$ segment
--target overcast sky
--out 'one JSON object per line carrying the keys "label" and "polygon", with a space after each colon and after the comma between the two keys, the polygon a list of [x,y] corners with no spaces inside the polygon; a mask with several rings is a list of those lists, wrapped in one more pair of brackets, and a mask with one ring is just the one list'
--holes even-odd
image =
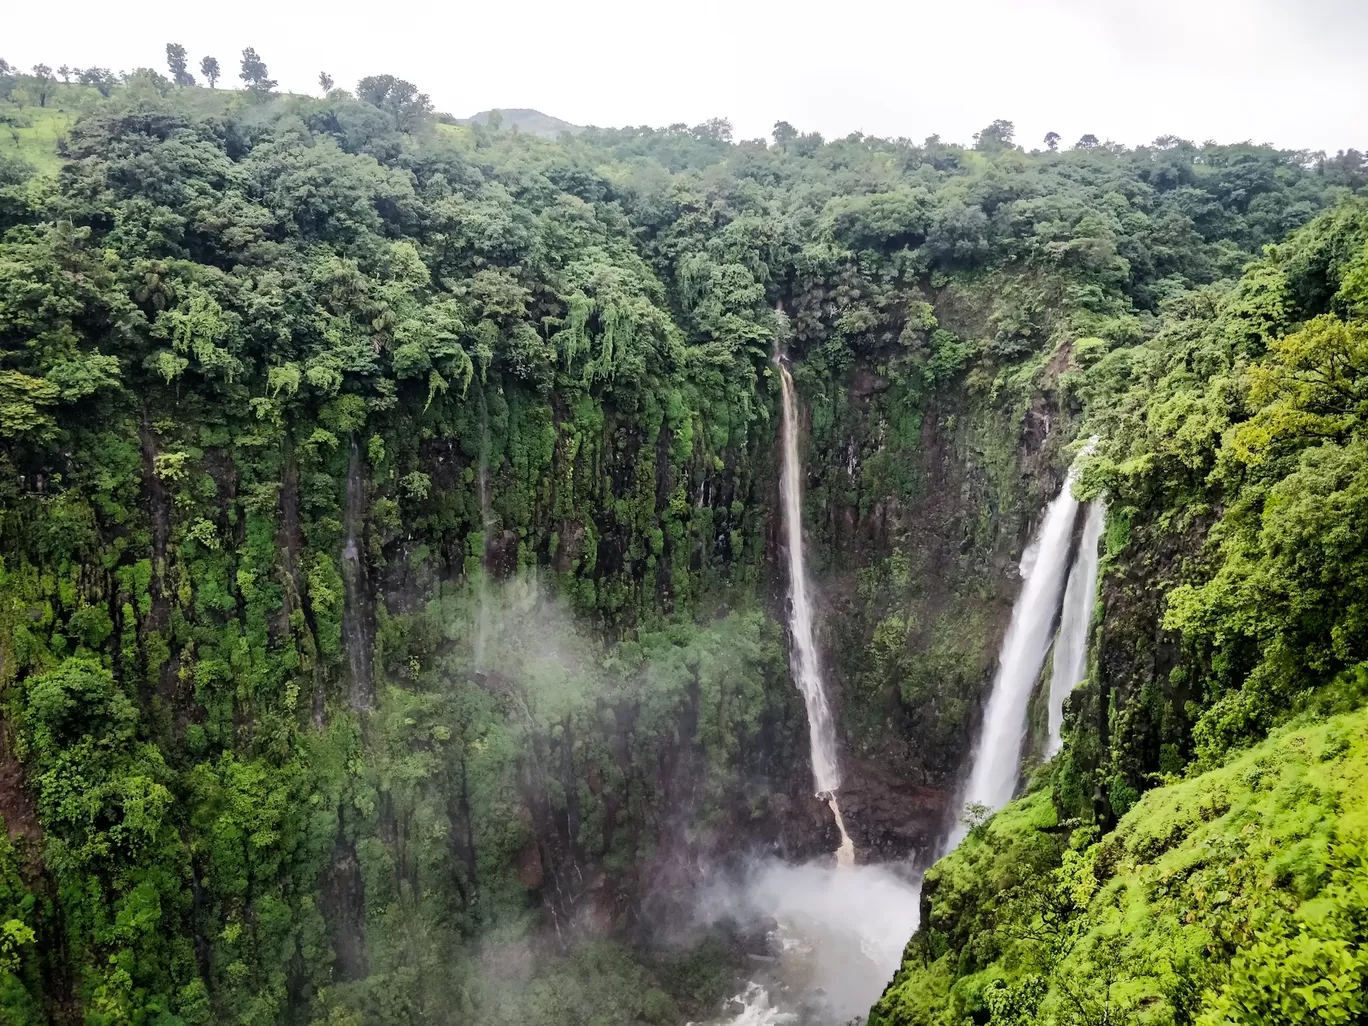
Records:
{"label": "overcast sky", "polygon": [[997,117],[1015,122],[1018,142],[1032,148],[1051,130],[1070,143],[1086,132],[1134,145],[1164,134],[1315,149],[1368,148],[1368,0],[702,0],[668,4],[637,0],[503,0],[492,2],[235,0],[229,4],[158,0],[67,0],[56,7],[6,0],[0,56],[17,65],[152,67],[165,71],[164,44],[174,40],[187,46],[195,70],[202,54],[214,54],[235,86],[240,50],[254,45],[283,89],[315,92],[320,69],[348,88],[362,75],[386,72],[410,79],[431,95],[438,109],[462,116],[493,107],[532,107],[577,123],[602,125],[694,123],[717,115],[731,119],[738,139],[767,135],[778,118],[831,137],[853,132],[970,142],[975,131]]}

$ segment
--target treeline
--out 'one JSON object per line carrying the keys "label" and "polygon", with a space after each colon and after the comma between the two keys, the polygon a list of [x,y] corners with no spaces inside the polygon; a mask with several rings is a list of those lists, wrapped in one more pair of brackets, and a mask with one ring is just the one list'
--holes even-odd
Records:
{"label": "treeline", "polygon": [[[102,96],[109,97],[118,83],[127,83],[137,78],[163,80],[153,69],[142,68],[116,74],[107,68],[93,67],[83,69],[64,64],[55,69],[44,63],[34,64],[29,75],[0,57],[0,79],[13,78],[32,80],[39,108],[44,107],[57,77],[64,83],[94,87]],[[410,83],[391,75],[364,77],[357,85],[356,96],[363,101],[409,118],[433,113],[430,99]],[[239,75],[244,89],[253,93],[268,94],[274,91],[278,83],[270,78],[267,65],[253,47],[242,50]],[[171,73],[167,85],[178,87],[195,87],[198,81],[189,70],[189,56],[183,44],[169,42],[166,46],[167,69]],[[216,56],[206,55],[200,59],[199,70],[211,90],[215,89],[223,71]],[[4,98],[21,106],[30,93],[25,90],[16,101],[14,88],[25,89],[25,83],[4,85]],[[325,97],[335,87],[334,79],[325,70],[318,74],[319,88]]]}

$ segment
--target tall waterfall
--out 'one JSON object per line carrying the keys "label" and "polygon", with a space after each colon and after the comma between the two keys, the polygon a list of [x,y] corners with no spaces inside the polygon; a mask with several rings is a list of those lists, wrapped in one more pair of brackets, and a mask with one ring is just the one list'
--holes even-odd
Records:
{"label": "tall waterfall", "polygon": [[834,725],[826,695],[813,633],[810,587],[806,574],[803,542],[801,476],[799,464],[796,396],[791,376],[782,359],[776,358],[782,387],[783,460],[780,485],[790,581],[791,670],[805,701],[808,720],[812,765],[815,787],[818,794],[833,792],[840,784],[836,754]]}
{"label": "tall waterfall", "polygon": [[790,583],[791,672],[804,698],[807,713],[814,784],[817,794],[829,801],[841,836],[841,844],[836,853],[838,866],[854,865],[854,851],[834,794],[841,782],[836,751],[834,723],[826,694],[813,632],[810,585],[806,575],[803,543],[801,474],[799,464],[796,394],[791,376],[782,358],[776,353],[782,393],[782,424],[783,458],[780,484]]}
{"label": "tall waterfall", "polygon": [[1105,510],[1101,499],[1094,499],[1088,506],[1078,552],[1069,574],[1064,596],[1059,630],[1055,643],[1049,696],[1047,758],[1060,750],[1064,700],[1086,674],[1088,633],[1095,602],[1099,564],[1099,544],[1104,524]]}
{"label": "tall waterfall", "polygon": [[[1000,651],[999,661],[964,797],[965,804],[978,804],[996,812],[1012,798],[1019,776],[1029,700],[1049,650],[1067,568],[1072,533],[1079,503],[1071,494],[1075,473],[1071,470],[1058,496],[1050,504],[1037,533],[1022,560],[1021,571],[1024,583],[1013,610],[1010,625]],[[968,828],[959,823],[951,833],[950,848],[963,839]]]}

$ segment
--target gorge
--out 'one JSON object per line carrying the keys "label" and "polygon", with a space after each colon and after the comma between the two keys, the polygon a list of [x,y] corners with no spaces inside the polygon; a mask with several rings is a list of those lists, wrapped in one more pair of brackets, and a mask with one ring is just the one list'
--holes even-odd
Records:
{"label": "gorge", "polygon": [[[16,121],[0,163],[0,1021],[18,1026],[391,1026],[691,1023],[1054,1024],[1357,1021],[1363,965],[1368,539],[1362,409],[1368,383],[1368,178],[1361,157],[1184,141],[1028,149],[997,121],[973,145],[801,132],[781,121],[770,140],[733,141],[728,123],[579,131],[554,140],[440,115],[388,75],[322,97],[177,85],[145,69],[106,83],[44,83],[0,73],[0,111]],[[1306,1010],[1306,993],[1322,994],[1339,1021]]]}

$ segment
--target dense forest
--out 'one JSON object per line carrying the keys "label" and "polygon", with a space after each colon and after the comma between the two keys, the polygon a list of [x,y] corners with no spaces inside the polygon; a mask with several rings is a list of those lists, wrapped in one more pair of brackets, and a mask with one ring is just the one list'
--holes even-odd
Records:
{"label": "dense forest", "polygon": [[728,122],[568,132],[553,140],[438,113],[413,84],[386,74],[316,97],[277,93],[257,52],[243,53],[240,89],[217,88],[218,61],[201,62],[202,88],[173,43],[170,73],[0,67],[0,928],[0,1022],[35,1025],[672,1023],[710,1017],[735,981],[730,936],[688,922],[697,869],[766,853],[796,861],[835,850],[836,824],[811,792],[803,705],[789,677],[778,500],[776,352],[788,356],[802,405],[805,523],[846,773],[841,805],[860,857],[928,860],[948,822],[1017,585],[1016,560],[1084,437],[1099,436],[1078,487],[1109,505],[1088,679],[1069,701],[1063,752],[1046,762],[1037,707],[1023,795],[927,872],[921,926],[872,1023],[1353,1023],[1367,1014],[1368,472],[1361,418],[1368,382],[1368,173],[1359,153],[1319,154],[1167,138],[1133,149],[1089,137],[1027,151],[996,121],[969,145],[804,133],[781,121],[770,140],[733,141]]}

